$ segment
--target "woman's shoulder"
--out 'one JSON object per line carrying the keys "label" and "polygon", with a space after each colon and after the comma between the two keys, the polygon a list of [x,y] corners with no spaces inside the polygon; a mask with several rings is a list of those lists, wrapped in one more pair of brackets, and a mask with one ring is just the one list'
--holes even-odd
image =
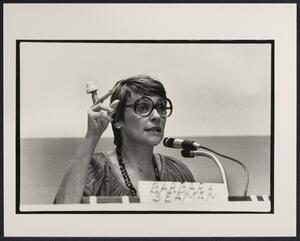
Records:
{"label": "woman's shoulder", "polygon": [[107,155],[107,153],[101,152],[97,153],[94,153],[90,161],[86,180],[86,184],[84,190],[84,196],[88,196],[95,195],[97,192],[102,182],[102,180],[105,176],[105,172],[110,169],[106,167],[109,165],[109,159]]}
{"label": "woman's shoulder", "polygon": [[101,176],[103,176],[103,172],[109,168],[106,167],[110,166],[110,161],[107,153],[103,152],[97,152],[99,153],[94,153],[92,157],[91,158],[88,169],[88,179],[100,179]]}
{"label": "woman's shoulder", "polygon": [[99,168],[103,167],[107,165],[109,161],[108,154],[104,152],[96,152],[98,153],[94,153],[90,161],[90,167],[93,168]]}
{"label": "woman's shoulder", "polygon": [[162,161],[162,165],[164,173],[166,176],[167,179],[170,174],[172,176],[177,175],[179,174],[183,180],[177,180],[180,181],[189,181],[193,182],[195,181],[194,177],[192,173],[189,169],[186,164],[182,163],[184,162],[182,161],[170,156],[159,154],[161,157]]}
{"label": "woman's shoulder", "polygon": [[175,158],[167,155],[159,154],[163,160],[167,163],[171,163],[177,166],[184,167],[186,167],[187,168],[185,164],[182,161]]}

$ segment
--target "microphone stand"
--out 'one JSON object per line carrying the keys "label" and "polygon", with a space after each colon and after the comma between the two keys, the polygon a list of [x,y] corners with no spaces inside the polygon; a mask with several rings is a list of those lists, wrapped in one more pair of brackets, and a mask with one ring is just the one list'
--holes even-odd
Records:
{"label": "microphone stand", "polygon": [[225,185],[227,191],[228,197],[229,195],[228,183],[225,171],[223,166],[217,157],[213,154],[209,152],[205,151],[193,150],[189,150],[189,153],[190,151],[192,157],[197,156],[203,156],[208,158],[214,161],[217,165],[220,171],[222,176],[223,182]]}

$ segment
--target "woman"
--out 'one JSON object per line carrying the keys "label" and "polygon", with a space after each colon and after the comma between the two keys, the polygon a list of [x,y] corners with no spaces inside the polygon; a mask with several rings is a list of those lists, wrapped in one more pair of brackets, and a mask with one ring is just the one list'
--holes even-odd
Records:
{"label": "woman", "polygon": [[[193,175],[183,163],[173,158],[153,153],[154,146],[160,143],[163,137],[166,120],[171,114],[173,109],[171,101],[167,98],[165,89],[160,82],[148,76],[135,76],[130,78],[117,82],[112,91],[107,94],[89,109],[88,114],[88,128],[87,133],[83,142],[78,149],[76,153],[71,166],[64,178],[56,196],[55,203],[79,203],[83,196],[137,196],[138,192],[137,188],[139,180],[156,181],[164,181],[195,182]],[[94,153],[94,150],[99,140],[110,122],[112,123],[114,138],[115,150],[105,153]],[[102,102],[111,95],[110,106],[106,106]]]}

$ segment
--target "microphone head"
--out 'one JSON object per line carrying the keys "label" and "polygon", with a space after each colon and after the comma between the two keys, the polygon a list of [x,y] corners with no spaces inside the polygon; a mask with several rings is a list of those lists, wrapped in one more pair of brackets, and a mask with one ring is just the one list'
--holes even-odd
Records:
{"label": "microphone head", "polygon": [[175,138],[164,138],[163,145],[167,147],[180,149],[197,150],[198,146],[201,146],[193,141],[187,140],[186,140]]}
{"label": "microphone head", "polygon": [[184,157],[191,158],[195,157],[194,152],[193,154],[192,150],[188,149],[184,149],[181,151],[181,155]]}
{"label": "microphone head", "polygon": [[174,138],[170,138],[166,137],[165,139],[164,137],[163,144],[165,147],[173,147],[174,143],[175,138],[174,140]]}

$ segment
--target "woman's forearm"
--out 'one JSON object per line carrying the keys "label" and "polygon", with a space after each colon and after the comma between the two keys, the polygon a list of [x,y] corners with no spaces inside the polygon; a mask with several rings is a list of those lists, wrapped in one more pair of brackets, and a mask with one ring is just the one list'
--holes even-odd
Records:
{"label": "woman's forearm", "polygon": [[63,179],[63,180],[56,195],[55,202],[58,203],[80,203],[83,193],[84,188],[86,181],[89,163],[92,156],[95,148],[99,140],[99,138],[87,135],[77,150],[75,154],[70,167]]}

